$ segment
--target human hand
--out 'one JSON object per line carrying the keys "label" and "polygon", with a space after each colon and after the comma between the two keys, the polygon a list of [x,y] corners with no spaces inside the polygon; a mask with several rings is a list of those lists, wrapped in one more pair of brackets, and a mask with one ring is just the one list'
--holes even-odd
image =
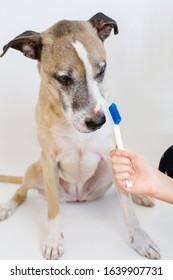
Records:
{"label": "human hand", "polygon": [[[115,181],[118,187],[132,193],[140,194],[144,194],[152,196],[154,196],[157,190],[158,172],[158,171],[153,168],[142,156],[133,152],[129,150],[121,150],[115,149],[110,152],[110,155],[112,163],[112,168],[114,176]],[[133,187],[131,188],[127,188],[125,180],[131,180],[133,185]]]}

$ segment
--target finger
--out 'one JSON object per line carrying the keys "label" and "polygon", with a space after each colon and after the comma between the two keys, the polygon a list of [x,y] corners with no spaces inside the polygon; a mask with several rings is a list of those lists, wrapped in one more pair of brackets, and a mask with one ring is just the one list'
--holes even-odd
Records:
{"label": "finger", "polygon": [[126,181],[121,181],[121,185],[119,185],[119,188],[124,191],[132,193],[133,192],[133,188],[127,186],[127,185]]}
{"label": "finger", "polygon": [[129,173],[131,177],[134,173],[134,171],[131,165],[125,164],[112,164],[112,170],[114,174],[123,173]]}
{"label": "finger", "polygon": [[[123,178],[122,180],[120,176],[118,179],[116,175],[115,178],[116,186],[121,190],[123,190],[129,192],[133,192],[133,188],[131,188],[127,187],[126,180],[128,179],[123,180]],[[129,179],[129,180],[133,181],[130,179]]]}
{"label": "finger", "polygon": [[124,172],[122,173],[118,173],[114,174],[114,178],[117,184],[121,186],[122,182],[125,182],[127,180],[133,181],[133,176],[131,176],[128,172]]}
{"label": "finger", "polygon": [[127,157],[128,159],[129,156],[127,152],[128,151],[115,149],[111,151],[110,152],[110,157],[117,156],[121,157],[125,157],[126,158]]}
{"label": "finger", "polygon": [[112,164],[122,164],[132,166],[130,159],[126,157],[114,156],[112,157],[111,158]]}

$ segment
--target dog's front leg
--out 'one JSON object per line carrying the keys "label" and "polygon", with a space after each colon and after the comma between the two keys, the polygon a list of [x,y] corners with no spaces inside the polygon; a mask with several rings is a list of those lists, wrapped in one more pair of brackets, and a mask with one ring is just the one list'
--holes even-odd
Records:
{"label": "dog's front leg", "polygon": [[124,220],[128,230],[130,239],[130,242],[133,248],[141,255],[146,257],[150,259],[160,259],[160,254],[159,250],[157,246],[152,240],[148,234],[142,229],[136,216],[134,212],[133,207],[131,196],[131,195],[123,191],[119,191],[120,200],[121,202],[124,216]]}
{"label": "dog's front leg", "polygon": [[58,174],[57,163],[51,156],[44,153],[43,152],[41,158],[43,173],[43,179],[48,207],[48,230],[47,235],[44,246],[43,247],[43,254],[44,258],[49,259],[58,259],[63,253],[62,244],[63,236],[59,228],[59,208],[58,193],[58,189],[57,185],[59,180],[58,178]]}

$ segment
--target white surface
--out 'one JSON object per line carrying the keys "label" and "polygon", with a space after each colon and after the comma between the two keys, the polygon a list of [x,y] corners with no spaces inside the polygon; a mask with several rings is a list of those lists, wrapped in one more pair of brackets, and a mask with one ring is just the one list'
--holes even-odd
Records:
{"label": "white surface", "polygon": [[[70,0],[58,1],[25,1],[20,0],[12,1],[6,0],[1,4],[0,31],[0,48],[16,36],[26,30],[43,31],[60,19],[88,19],[100,10],[117,21],[120,33],[116,36],[112,36],[106,40],[108,71],[107,76],[110,90],[122,116],[121,129],[125,146],[141,153],[156,166],[163,151],[173,143],[173,113],[172,109],[173,99],[173,4],[172,0],[122,0],[92,1],[91,5],[89,1]],[[38,96],[39,86],[39,78],[36,67],[36,62],[23,57],[20,52],[10,50],[0,61],[0,174],[23,175],[27,166],[38,158],[40,150],[38,144],[35,130],[34,111]],[[90,203],[64,204],[60,207],[65,238],[65,254],[62,259],[143,259],[129,246],[127,233],[123,223],[118,199],[113,189],[99,200]],[[0,259],[42,259],[40,248],[46,229],[46,202],[36,193],[31,191],[25,203],[18,208],[14,216],[0,224]],[[160,248],[163,259],[173,259],[173,210],[172,205],[157,201],[156,206],[151,209],[135,206],[136,211],[143,227],[148,231]],[[0,201],[5,202],[13,193],[17,186],[0,184]]]}
{"label": "white surface", "polygon": [[[134,260],[143,258],[129,246],[128,237],[127,232],[122,219],[122,215],[119,202],[113,187],[107,194],[100,199],[96,201],[84,203],[73,203],[61,204],[61,222],[64,235],[64,254],[61,259],[67,260],[88,259],[98,260],[105,259],[109,260],[116,259],[129,259]],[[0,260],[13,259],[43,259],[41,253],[41,249],[46,230],[46,201],[40,196],[36,192],[32,191],[29,195],[25,203],[18,208],[13,216],[6,220],[0,223]],[[155,208],[146,208],[139,206],[135,206],[135,210],[139,219],[141,224],[159,247],[161,251],[162,259],[173,259],[173,245],[172,238],[173,234],[172,219],[172,205],[157,201]],[[8,199],[15,189],[12,185],[1,186],[1,199]]]}

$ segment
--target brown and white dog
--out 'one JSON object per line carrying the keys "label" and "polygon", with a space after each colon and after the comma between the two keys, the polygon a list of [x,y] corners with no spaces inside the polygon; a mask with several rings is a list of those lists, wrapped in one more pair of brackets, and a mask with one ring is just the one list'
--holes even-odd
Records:
{"label": "brown and white dog", "polygon": [[[48,206],[48,231],[43,250],[43,256],[47,259],[58,259],[63,253],[63,237],[59,224],[59,201],[86,201],[96,199],[105,193],[112,184],[112,177],[109,159],[109,153],[112,147],[112,136],[110,122],[106,120],[106,102],[103,82],[106,68],[106,56],[103,42],[110,35],[112,28],[115,34],[119,33],[116,22],[100,12],[87,21],[72,21],[64,20],[57,23],[44,32],[40,33],[29,31],[24,32],[5,45],[1,57],[11,48],[21,51],[26,57],[38,60],[38,67],[41,78],[41,84],[39,98],[36,110],[36,121],[39,141],[42,149],[40,159],[28,168],[22,180],[21,186],[9,201],[0,207],[0,220],[9,217],[20,204],[25,200],[27,192],[30,188],[44,189]],[[126,225],[129,232],[131,245],[142,255],[154,259],[160,258],[159,250],[150,238],[141,228],[132,208],[131,195],[120,191],[120,196]],[[152,204],[151,200],[145,197],[133,196],[134,200],[140,204]],[[1,176],[0,181],[20,182],[20,178],[16,178]]]}

